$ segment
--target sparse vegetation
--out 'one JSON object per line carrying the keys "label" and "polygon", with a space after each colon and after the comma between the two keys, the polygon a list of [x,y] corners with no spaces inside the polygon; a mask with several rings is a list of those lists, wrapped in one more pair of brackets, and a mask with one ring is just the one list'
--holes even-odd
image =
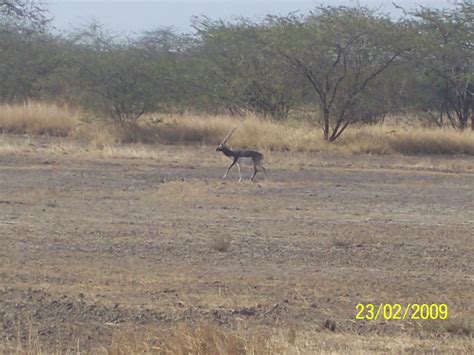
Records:
{"label": "sparse vegetation", "polygon": [[76,110],[70,108],[66,106],[59,106],[55,104],[51,104],[36,102],[29,102],[22,104],[9,104],[0,106],[0,132],[5,133],[57,136],[67,136],[72,133],[79,121],[80,113]]}
{"label": "sparse vegetation", "polygon": [[[461,353],[468,352],[473,349],[469,345],[468,337],[460,337],[454,346],[449,340],[445,340],[441,345],[434,339],[414,339],[406,337],[395,337],[375,335],[367,336],[355,334],[334,334],[320,329],[297,331],[293,328],[285,329],[278,329],[267,327],[261,327],[252,330],[241,327],[234,329],[227,329],[208,322],[200,322],[194,325],[184,324],[178,324],[168,329],[154,327],[137,330],[124,328],[115,332],[109,345],[100,346],[94,349],[92,353],[103,353],[108,355],[169,354],[183,355],[188,354],[215,354],[238,355],[277,354],[349,353],[360,355],[370,352],[405,352],[409,349],[429,351],[436,349],[443,352],[454,350]],[[0,351],[17,355],[30,355],[62,354],[61,350],[46,350],[42,345],[37,333],[30,328],[27,341],[0,347]],[[74,352],[83,352],[84,349],[79,342]]]}
{"label": "sparse vegetation", "polygon": [[112,149],[118,144],[125,143],[164,144],[192,144],[215,145],[234,127],[238,128],[231,139],[230,144],[235,146],[260,149],[270,151],[315,152],[331,151],[354,154],[404,154],[408,155],[427,154],[461,154],[474,155],[474,133],[468,130],[460,132],[451,128],[428,128],[411,126],[401,123],[391,124],[389,118],[381,125],[348,128],[346,134],[335,144],[327,144],[320,134],[318,128],[308,123],[286,122],[273,121],[253,115],[248,115],[239,119],[229,115],[211,116],[204,116],[188,114],[180,115],[150,115],[135,123],[120,123],[96,121],[89,123],[80,120],[85,115],[77,110],[52,104],[32,102],[24,104],[0,106],[0,129],[5,133],[13,133],[56,136],[67,136],[77,140],[87,142],[92,148],[100,150]]}
{"label": "sparse vegetation", "polygon": [[345,153],[368,154],[406,154],[410,155],[423,154],[463,154],[474,155],[474,132],[467,131],[460,132],[453,129],[427,128],[406,128],[402,126],[393,132],[393,126],[364,126],[360,128],[349,128],[344,137],[334,145],[327,144],[320,135],[319,129],[314,126],[271,121],[253,116],[248,117],[237,120],[232,116],[223,116],[207,117],[191,115],[182,116],[164,116],[160,124],[142,130],[148,134],[154,131],[156,142],[167,143],[191,143],[217,145],[224,136],[234,127],[238,127],[229,144],[245,148],[254,148],[266,150],[301,152],[317,152],[332,151]]}

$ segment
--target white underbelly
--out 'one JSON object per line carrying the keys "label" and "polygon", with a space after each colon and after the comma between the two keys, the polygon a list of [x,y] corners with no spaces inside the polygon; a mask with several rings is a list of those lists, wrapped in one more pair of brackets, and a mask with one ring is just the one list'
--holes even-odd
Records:
{"label": "white underbelly", "polygon": [[252,159],[253,158],[247,157],[241,157],[240,159],[239,157],[238,163],[241,164],[247,165],[251,165],[253,164]]}

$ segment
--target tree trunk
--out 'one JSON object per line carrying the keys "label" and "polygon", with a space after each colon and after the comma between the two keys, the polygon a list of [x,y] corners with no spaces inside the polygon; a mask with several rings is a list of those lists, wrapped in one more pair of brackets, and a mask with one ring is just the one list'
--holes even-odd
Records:
{"label": "tree trunk", "polygon": [[329,109],[326,107],[324,107],[323,112],[324,125],[323,129],[324,135],[324,140],[328,142],[329,142]]}
{"label": "tree trunk", "polygon": [[347,128],[349,124],[349,122],[345,122],[341,128],[341,124],[344,122],[342,121],[344,120],[340,119],[335,126],[331,135],[329,139],[329,142],[334,142],[344,131]]}

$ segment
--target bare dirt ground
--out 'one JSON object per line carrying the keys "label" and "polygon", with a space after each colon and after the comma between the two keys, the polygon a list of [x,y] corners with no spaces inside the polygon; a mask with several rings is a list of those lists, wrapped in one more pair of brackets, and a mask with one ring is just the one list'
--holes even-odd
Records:
{"label": "bare dirt ground", "polygon": [[[41,150],[48,142],[30,140],[29,149],[0,153],[0,351],[8,352],[27,342],[34,332],[44,351],[101,351],[119,332],[168,329],[178,324],[210,323],[229,329],[293,329],[299,334],[306,334],[306,342],[298,347],[302,352],[325,351],[435,351],[471,352],[474,323],[474,189],[473,158],[467,157],[338,156],[296,153],[268,153],[267,158],[268,179],[258,174],[256,183],[237,183],[237,170],[230,173],[227,180],[220,179],[229,163],[210,147],[155,146],[156,158],[105,158],[86,153],[78,155]],[[355,321],[356,303],[447,303],[450,313],[447,320]],[[336,324],[334,333],[322,326],[328,318]],[[447,169],[456,160],[464,169]],[[243,175],[251,175],[248,167]]]}

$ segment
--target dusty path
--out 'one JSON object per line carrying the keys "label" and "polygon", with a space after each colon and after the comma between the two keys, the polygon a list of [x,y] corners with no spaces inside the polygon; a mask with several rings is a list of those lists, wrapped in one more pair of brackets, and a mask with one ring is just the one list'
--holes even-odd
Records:
{"label": "dusty path", "polygon": [[[418,158],[382,157],[315,157],[308,161],[296,154],[290,156],[295,161],[305,161],[299,166],[269,165],[269,179],[238,184],[235,171],[226,182],[219,179],[228,163],[214,156],[197,165],[199,158],[191,148],[181,147],[179,153],[188,156],[187,163],[142,159],[102,159],[29,153],[0,155],[0,344],[15,344],[18,334],[25,340],[32,329],[39,334],[40,342],[50,349],[76,349],[79,339],[81,350],[87,350],[108,344],[114,332],[125,326],[140,327],[145,326],[168,327],[179,322],[209,321],[229,328],[242,321],[248,326],[292,327],[319,332],[326,318],[336,321],[336,333],[346,334],[409,336],[415,339],[443,337],[440,349],[467,349],[473,328],[474,260],[474,174],[399,167],[401,161],[411,163]],[[447,303],[450,311],[449,321],[407,321],[378,322],[354,321],[355,305],[359,303]],[[168,154],[173,154],[173,147],[158,147]],[[274,154],[274,163],[286,157]]]}

